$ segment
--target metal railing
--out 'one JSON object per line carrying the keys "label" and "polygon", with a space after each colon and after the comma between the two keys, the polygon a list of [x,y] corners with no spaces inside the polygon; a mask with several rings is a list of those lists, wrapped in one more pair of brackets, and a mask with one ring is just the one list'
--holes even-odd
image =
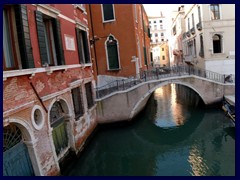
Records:
{"label": "metal railing", "polygon": [[[128,78],[119,80],[116,80],[105,85],[100,87],[95,88],[96,92],[96,98],[98,99],[110,94],[114,92],[126,90],[141,83],[146,82],[152,80],[159,80],[165,78],[182,76],[183,75],[194,75],[211,80],[215,82],[226,83],[226,76],[218,73],[202,69],[195,67],[183,65],[179,66],[174,66],[167,68],[157,68],[150,70],[141,72],[135,76],[132,76]],[[234,83],[235,81],[235,76],[232,76],[232,81],[228,81],[228,83]]]}

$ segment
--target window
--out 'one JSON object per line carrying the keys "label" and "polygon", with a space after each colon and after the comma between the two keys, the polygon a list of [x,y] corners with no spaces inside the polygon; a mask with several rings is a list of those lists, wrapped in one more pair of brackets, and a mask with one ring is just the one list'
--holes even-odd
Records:
{"label": "window", "polygon": [[162,48],[162,51],[164,51],[164,48]]}
{"label": "window", "polygon": [[77,27],[76,29],[76,34],[78,47],[78,51],[80,63],[84,64],[85,63],[90,63],[90,59],[89,46],[88,41],[87,32],[79,29]]}
{"label": "window", "polygon": [[82,100],[81,96],[81,92],[80,87],[78,87],[73,89],[72,90],[72,95],[74,108],[75,116],[76,119],[83,115],[84,113],[84,109]]}
{"label": "window", "polygon": [[150,37],[152,37],[152,34],[150,34]]}
{"label": "window", "polygon": [[149,21],[149,24],[151,24],[151,21]]}
{"label": "window", "polygon": [[190,29],[190,18],[188,18],[188,32]]}
{"label": "window", "polygon": [[161,41],[164,41],[164,39],[161,39]]}
{"label": "window", "polygon": [[111,21],[115,20],[114,13],[114,8],[113,4],[102,4],[103,18],[103,22]]}
{"label": "window", "polygon": [[92,85],[90,81],[89,83],[87,83],[85,84],[85,88],[87,99],[88,109],[90,109],[94,104],[92,92]]}
{"label": "window", "polygon": [[201,10],[199,5],[198,7],[198,14],[199,22],[201,22]]}
{"label": "window", "polygon": [[155,42],[158,43],[158,39],[156,39]]}
{"label": "window", "polygon": [[36,11],[36,18],[37,28],[38,40],[42,65],[42,66],[46,66],[51,65],[49,66],[63,65],[65,64],[64,53],[63,49],[61,32],[60,21],[57,19],[46,15],[39,11]]}
{"label": "window", "polygon": [[194,54],[193,54],[195,58],[196,56],[196,40],[194,39],[193,43],[194,41]]}
{"label": "window", "polygon": [[160,25],[160,29],[163,29],[163,25]]}
{"label": "window", "polygon": [[109,36],[107,42],[106,41],[107,52],[108,68],[110,70],[118,70],[120,69],[119,62],[118,44],[117,40],[115,40],[113,36]]}
{"label": "window", "polygon": [[161,23],[162,23],[162,20],[158,21]]}
{"label": "window", "polygon": [[165,60],[165,56],[162,56],[162,60]]}
{"label": "window", "polygon": [[158,33],[155,33],[155,37],[158,37]]}
{"label": "window", "polygon": [[156,21],[153,22],[156,23]]}
{"label": "window", "polygon": [[203,37],[204,36],[200,35],[200,50],[199,55],[200,57],[204,57],[204,50],[203,41]]}
{"label": "window", "polygon": [[195,24],[194,21],[194,14],[192,12],[192,27],[193,29]]}
{"label": "window", "polygon": [[220,19],[220,15],[219,4],[211,4],[210,6],[211,16],[211,20],[215,20]]}
{"label": "window", "polygon": [[154,30],[157,30],[157,25],[154,25]]}
{"label": "window", "polygon": [[164,33],[161,33],[161,36],[164,36]]}
{"label": "window", "polygon": [[218,34],[215,34],[213,37],[213,53],[222,53],[222,46],[221,48],[222,44],[222,36]]}
{"label": "window", "polygon": [[3,66],[4,70],[6,70],[34,68],[34,64],[32,52],[32,48],[29,33],[29,27],[28,22],[27,9],[26,5],[4,5],[3,14]]}

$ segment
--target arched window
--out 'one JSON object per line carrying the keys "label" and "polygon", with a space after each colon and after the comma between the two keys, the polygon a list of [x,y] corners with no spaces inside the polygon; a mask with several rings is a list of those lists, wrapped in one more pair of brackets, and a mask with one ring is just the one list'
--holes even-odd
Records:
{"label": "arched window", "polygon": [[118,41],[114,39],[114,37],[110,35],[108,38],[107,42],[106,43],[107,52],[108,68],[110,70],[118,70],[120,69],[119,60],[118,43]]}
{"label": "arched window", "polygon": [[222,53],[222,36],[218,34],[214,34],[212,40],[213,38],[213,53]]}

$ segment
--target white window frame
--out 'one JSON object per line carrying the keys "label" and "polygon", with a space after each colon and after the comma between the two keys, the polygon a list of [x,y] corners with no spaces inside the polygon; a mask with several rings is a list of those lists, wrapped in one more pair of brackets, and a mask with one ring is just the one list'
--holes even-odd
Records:
{"label": "white window frame", "polygon": [[[106,54],[107,68],[108,71],[120,70],[121,68],[120,58],[119,47],[119,42],[115,37],[114,35],[110,34],[106,40],[105,43],[105,52]],[[117,48],[118,54],[119,68],[117,69],[110,69],[109,66],[108,52],[107,45],[108,40],[109,42],[109,37],[112,36],[114,39],[115,40],[117,41]]]}
{"label": "white window frame", "polygon": [[101,4],[102,15],[102,19],[103,23],[106,23],[116,21],[115,10],[114,4],[112,4],[113,8],[113,13],[114,19],[105,21],[104,18],[103,4]]}

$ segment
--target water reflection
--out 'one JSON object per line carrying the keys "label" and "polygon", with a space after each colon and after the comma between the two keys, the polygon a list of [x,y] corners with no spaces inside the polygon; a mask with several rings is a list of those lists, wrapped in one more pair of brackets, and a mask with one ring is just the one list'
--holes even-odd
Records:
{"label": "water reflection", "polygon": [[[230,128],[231,123],[227,117],[225,117],[221,109],[203,109],[196,105],[200,103],[199,97],[190,89],[184,86],[180,87],[176,85],[168,85],[157,90],[149,100],[143,113],[133,122],[124,126],[106,127],[102,128],[97,132],[89,145],[85,148],[80,157],[71,165],[69,165],[64,174],[68,176],[131,176],[214,176],[235,175],[235,129]],[[167,127],[167,121],[173,123]]]}
{"label": "water reflection", "polygon": [[187,87],[180,85],[173,84],[166,86],[163,88],[159,88],[154,92],[154,96],[156,108],[155,118],[153,120],[155,124],[159,127],[166,128],[173,128],[177,126],[181,126],[186,123],[187,119],[189,118],[190,114],[188,110],[188,106],[190,106],[194,108],[198,106],[200,100],[199,96],[196,95],[196,93]]}

